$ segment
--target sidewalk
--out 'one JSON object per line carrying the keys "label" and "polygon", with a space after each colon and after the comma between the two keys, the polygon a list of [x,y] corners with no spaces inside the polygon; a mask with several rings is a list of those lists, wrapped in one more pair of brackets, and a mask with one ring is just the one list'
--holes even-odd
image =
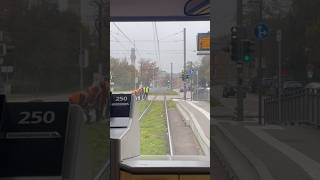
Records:
{"label": "sidewalk", "polygon": [[[205,136],[209,139],[210,139],[210,118],[207,117],[204,113],[199,111],[199,110],[195,108],[191,105],[190,106],[189,102],[184,101],[180,100],[182,101],[176,101],[180,104],[190,113],[195,116],[195,117],[201,128],[204,132]],[[209,112],[206,113],[210,114]],[[205,111],[204,109],[203,111]]]}
{"label": "sidewalk", "polygon": [[[320,130],[307,127],[289,126],[278,126],[272,125],[260,126],[255,122],[247,122],[221,121],[217,120],[213,126],[219,130],[223,129],[225,133],[231,135],[226,137],[234,140],[237,144],[241,144],[242,148],[238,148],[251,164],[258,170],[256,163],[261,162],[259,166],[260,170],[263,169],[265,174],[270,174],[274,180],[284,180],[282,179],[299,180],[320,179],[320,145],[319,140],[320,134]],[[238,168],[236,167],[237,162],[229,162],[233,168]],[[261,180],[263,178],[260,173]],[[218,146],[217,148],[223,148]]]}
{"label": "sidewalk", "polygon": [[202,153],[201,148],[196,139],[196,138],[193,133],[191,128],[188,126],[186,124],[183,120],[183,119],[179,113],[176,109],[169,109],[168,111],[170,127],[173,144],[173,154],[176,155],[202,155]]}

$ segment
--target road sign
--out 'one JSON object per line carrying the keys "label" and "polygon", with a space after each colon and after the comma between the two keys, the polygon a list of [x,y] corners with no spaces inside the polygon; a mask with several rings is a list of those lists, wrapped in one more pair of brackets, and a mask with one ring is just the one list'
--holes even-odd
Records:
{"label": "road sign", "polygon": [[194,69],[190,69],[189,72],[190,77],[194,72]]}
{"label": "road sign", "polygon": [[266,39],[269,33],[269,29],[267,25],[263,23],[258,24],[255,28],[255,35],[258,40],[262,40]]}
{"label": "road sign", "polygon": [[210,49],[210,33],[198,33],[197,40],[197,50],[200,51],[209,51]]}

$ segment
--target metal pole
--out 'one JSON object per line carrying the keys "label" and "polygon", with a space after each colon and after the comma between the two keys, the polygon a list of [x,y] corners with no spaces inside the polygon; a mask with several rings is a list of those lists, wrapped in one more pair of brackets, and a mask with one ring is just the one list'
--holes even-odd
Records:
{"label": "metal pole", "polygon": [[83,90],[84,85],[82,84],[84,84],[83,82],[84,80],[83,81],[84,77],[83,76],[84,72],[83,74],[84,60],[83,52],[82,43],[82,31],[80,28],[79,47],[80,45],[79,50],[79,60],[80,76],[80,90]]}
{"label": "metal pole", "polygon": [[[99,58],[99,72],[101,76],[103,71],[102,66],[103,66],[101,62],[102,62],[102,5],[100,2],[99,6],[99,13],[98,28],[99,29],[98,32],[98,42],[99,54],[98,52]],[[101,2],[103,1],[99,1]]]}
{"label": "metal pole", "polygon": [[[259,112],[258,118],[259,124],[262,124],[262,90],[263,72],[262,65],[263,43],[261,39],[259,42],[259,53],[258,70],[259,88],[259,102]],[[263,0],[260,0],[260,9],[259,7],[260,13],[260,22],[262,22],[263,18],[262,11],[263,13]]]}
{"label": "metal pole", "polygon": [[155,88],[156,87],[155,76],[155,72],[156,68],[154,66],[153,73],[153,87]]}
{"label": "metal pole", "polygon": [[281,77],[282,61],[282,47],[281,49],[282,42],[281,44],[282,38],[282,34],[281,30],[278,30],[277,33],[278,49],[278,112],[279,110],[278,117],[280,123],[281,121],[281,115],[282,117],[281,110],[281,97],[282,89],[281,80],[282,82]]}
{"label": "metal pole", "polygon": [[241,39],[243,38],[242,25],[242,15],[243,7],[242,0],[238,0],[237,3],[237,25],[239,28],[239,38],[238,42],[240,50],[241,51],[237,51],[241,54],[239,54],[240,59],[238,59],[237,70],[238,83],[237,92],[237,120],[242,121],[243,121],[243,104],[242,81],[242,77],[243,65],[241,62],[242,55],[241,45]]}
{"label": "metal pole", "polygon": [[171,61],[171,68],[170,81],[170,85],[171,91],[173,88],[172,83],[172,79],[173,71],[172,73],[173,69],[173,63]]}
{"label": "metal pole", "polygon": [[[193,75],[194,74],[190,73],[190,81],[191,79],[190,86],[190,95],[191,93],[190,97],[192,102],[193,100]],[[190,72],[192,72],[193,65],[191,60],[190,64],[191,62],[191,67]]]}
{"label": "metal pole", "polygon": [[132,48],[131,49],[131,56],[130,54],[131,64],[132,64],[134,68],[133,67],[134,71],[134,77],[133,81],[134,85],[133,88],[136,89],[136,77],[135,62],[136,57],[135,53],[135,40],[134,43],[134,47]]}
{"label": "metal pole", "polygon": [[[183,35],[184,33],[184,72],[186,72],[186,28],[184,28],[183,33],[184,31]],[[184,100],[186,100],[186,89],[187,91],[186,85],[186,81],[184,81]]]}
{"label": "metal pole", "polygon": [[[197,80],[196,85],[197,89],[196,90],[196,96],[197,94],[196,98],[197,96],[197,101],[199,101],[199,96],[198,92],[199,86],[199,76],[198,78],[199,74],[199,70],[197,68],[197,78],[196,82]],[[210,95],[210,92],[209,93]]]}
{"label": "metal pole", "polygon": [[140,85],[142,85],[142,74],[143,62],[141,60],[140,73]]}
{"label": "metal pole", "polygon": [[136,69],[134,64],[134,89],[138,89],[136,87]]}

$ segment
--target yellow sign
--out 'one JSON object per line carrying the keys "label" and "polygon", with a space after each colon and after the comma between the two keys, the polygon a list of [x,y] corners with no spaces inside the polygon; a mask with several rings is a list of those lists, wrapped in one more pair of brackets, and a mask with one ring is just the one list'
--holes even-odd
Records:
{"label": "yellow sign", "polygon": [[198,51],[209,51],[210,49],[210,33],[198,33],[198,48],[197,46]]}

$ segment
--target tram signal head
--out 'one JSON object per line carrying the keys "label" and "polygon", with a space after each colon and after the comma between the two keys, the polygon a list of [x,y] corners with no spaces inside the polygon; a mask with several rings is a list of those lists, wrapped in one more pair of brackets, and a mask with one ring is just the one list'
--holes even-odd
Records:
{"label": "tram signal head", "polygon": [[249,63],[253,61],[254,59],[253,52],[254,54],[254,48],[253,50],[254,43],[252,41],[245,39],[247,40],[243,40],[242,43],[242,50],[243,48],[242,57],[242,61],[246,63]]}
{"label": "tram signal head", "polygon": [[232,27],[231,30],[231,46],[230,50],[231,60],[234,61],[238,61],[239,57],[239,52],[238,37],[238,27]]}

